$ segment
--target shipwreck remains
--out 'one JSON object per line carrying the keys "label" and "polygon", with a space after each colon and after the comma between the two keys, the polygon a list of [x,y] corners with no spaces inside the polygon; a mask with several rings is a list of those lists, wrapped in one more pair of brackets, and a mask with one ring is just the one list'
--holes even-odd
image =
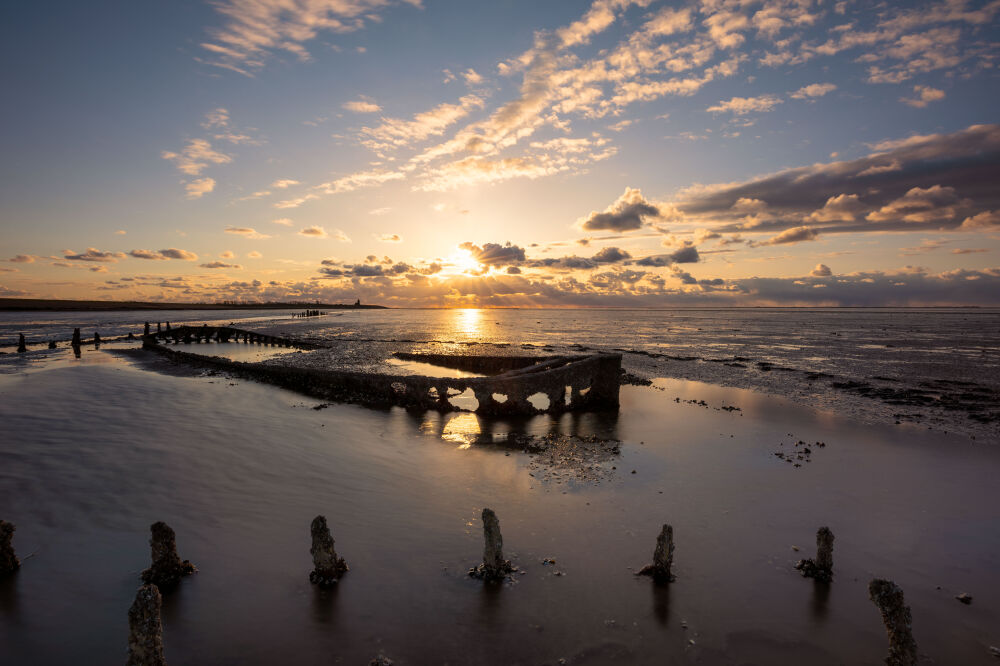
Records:
{"label": "shipwreck remains", "polygon": [[184,326],[143,336],[143,348],[182,362],[213,368],[261,380],[326,400],[361,403],[376,406],[399,406],[420,410],[461,411],[451,401],[455,396],[471,391],[478,405],[470,411],[489,416],[518,415],[575,411],[618,410],[622,354],[607,354],[552,356],[490,356],[396,353],[395,357],[481,374],[477,377],[436,377],[318,369],[233,361],[225,358],[181,351],[177,346],[205,342],[257,344],[309,350],[320,349],[322,345],[228,327]]}
{"label": "shipwreck remains", "polygon": [[161,614],[162,598],[158,586],[148,583],[138,590],[134,601],[128,612],[129,628],[128,649],[126,666],[166,666],[163,648]]}
{"label": "shipwreck remains", "polygon": [[894,582],[882,579],[874,579],[868,584],[869,597],[878,608],[886,628],[889,641],[889,652],[885,660],[886,666],[915,666],[917,662],[917,647],[912,635],[912,618],[910,608],[905,604],[903,592]]}
{"label": "shipwreck remains", "polygon": [[804,559],[797,562],[795,567],[805,577],[810,577],[820,582],[831,582],[833,577],[833,548],[834,536],[830,529],[824,526],[818,529],[816,537],[817,545],[817,554],[815,559]]}
{"label": "shipwreck remains", "polygon": [[176,586],[182,577],[193,573],[197,571],[196,567],[188,560],[181,561],[177,553],[175,533],[166,523],[159,521],[151,525],[151,537],[150,541],[152,563],[150,568],[143,571],[141,576],[144,583],[156,585],[162,589]]}
{"label": "shipwreck remains", "polygon": [[652,576],[657,583],[672,582],[674,578],[671,572],[674,552],[673,533],[672,525],[664,524],[657,539],[652,564],[647,565],[637,572],[636,575]]}
{"label": "shipwreck remains", "polygon": [[503,542],[498,519],[494,511],[489,508],[484,508],[482,512],[482,519],[484,531],[484,554],[483,563],[469,570],[469,575],[487,581],[500,580],[516,570],[509,560],[505,560],[503,554]]}
{"label": "shipwreck remains", "polygon": [[310,582],[322,588],[331,587],[338,583],[341,576],[350,569],[344,559],[338,556],[334,548],[335,544],[327,524],[325,516],[317,515],[311,523],[311,536],[312,542],[310,550],[313,559],[314,569],[309,576]]}
{"label": "shipwreck remains", "polygon": [[20,562],[16,555],[11,542],[13,534],[16,529],[15,525],[0,519],[0,577],[14,573],[20,566]]}

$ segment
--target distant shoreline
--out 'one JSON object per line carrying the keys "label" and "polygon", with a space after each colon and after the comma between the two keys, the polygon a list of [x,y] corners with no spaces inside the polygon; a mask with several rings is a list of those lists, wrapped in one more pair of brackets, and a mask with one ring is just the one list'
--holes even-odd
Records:
{"label": "distant shoreline", "polygon": [[332,304],[308,302],[284,302],[231,304],[223,303],[164,303],[133,301],[99,301],[2,298],[0,302],[0,311],[114,311],[147,310],[155,311],[164,310],[276,310],[299,309],[388,309],[387,306],[376,305]]}

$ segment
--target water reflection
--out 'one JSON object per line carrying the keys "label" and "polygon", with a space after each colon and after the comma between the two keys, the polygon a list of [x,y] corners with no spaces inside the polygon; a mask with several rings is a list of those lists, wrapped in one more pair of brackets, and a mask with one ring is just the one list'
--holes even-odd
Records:
{"label": "water reflection", "polygon": [[814,581],[813,590],[813,594],[811,602],[811,613],[813,618],[818,621],[822,621],[826,619],[828,612],[828,607],[831,588],[831,584],[818,581]]}
{"label": "water reflection", "polygon": [[559,415],[544,414],[535,416],[496,419],[469,412],[455,413],[443,413],[435,411],[428,411],[421,414],[409,413],[421,432],[458,445],[459,449],[467,449],[474,445],[504,445],[512,436],[521,435],[542,436],[546,435],[584,437],[595,436],[605,439],[618,439],[618,412],[570,412]]}
{"label": "water reflection", "polygon": [[479,309],[463,309],[454,311],[454,322],[453,324],[454,332],[477,338],[481,336],[482,330],[482,319],[483,311]]}

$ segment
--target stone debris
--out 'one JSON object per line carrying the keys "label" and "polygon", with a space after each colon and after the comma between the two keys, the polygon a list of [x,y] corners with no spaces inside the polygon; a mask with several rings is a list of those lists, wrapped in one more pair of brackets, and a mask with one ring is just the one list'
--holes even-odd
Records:
{"label": "stone debris", "polygon": [[140,588],[128,613],[129,629],[127,666],[166,666],[163,648],[161,614],[162,597],[157,585],[147,584]]}
{"label": "stone debris", "polygon": [[958,601],[966,605],[970,605],[972,603],[973,597],[968,594],[963,592],[955,597]]}
{"label": "stone debris", "polygon": [[1000,648],[994,646],[990,646],[989,649],[990,654],[994,657],[999,658],[1000,658]]}
{"label": "stone debris", "polygon": [[886,666],[914,666],[917,662],[917,647],[912,635],[912,618],[910,608],[905,604],[903,592],[894,582],[882,579],[873,579],[868,586],[870,598],[880,610],[889,640],[889,652],[885,660]]}
{"label": "stone debris", "polygon": [[22,353],[27,351],[25,338],[22,332],[19,336],[19,340],[18,344],[17,351]]}
{"label": "stone debris", "polygon": [[159,521],[151,525],[151,567],[142,572],[141,577],[144,583],[157,585],[161,589],[169,588],[177,585],[182,577],[193,573],[197,571],[196,567],[188,560],[181,561],[177,553],[175,531],[163,522]]}
{"label": "stone debris", "polygon": [[671,572],[674,550],[672,525],[664,524],[658,537],[653,557],[653,563],[642,568],[636,575],[652,576],[656,582],[670,582],[675,579]]}
{"label": "stone debris", "polygon": [[314,569],[309,576],[310,582],[322,588],[331,587],[337,583],[342,575],[350,569],[343,558],[338,557],[334,547],[335,543],[332,537],[325,516],[317,515],[311,523],[311,532],[312,544],[310,550],[313,559]]}
{"label": "stone debris", "polygon": [[809,577],[821,582],[831,582],[833,577],[833,560],[832,556],[834,536],[828,527],[823,526],[817,532],[817,555],[815,559],[806,559],[800,560],[795,564],[795,568],[800,571],[803,577]]}
{"label": "stone debris", "polygon": [[380,654],[374,658],[370,661],[368,666],[391,666],[394,662],[390,659]]}
{"label": "stone debris", "polygon": [[500,580],[514,572],[516,568],[512,566],[509,560],[505,560],[503,554],[503,542],[498,519],[494,511],[489,508],[484,508],[482,512],[482,519],[484,531],[484,554],[483,563],[477,567],[470,569],[468,575],[485,580]]}
{"label": "stone debris", "polygon": [[20,566],[20,562],[16,555],[11,542],[13,534],[16,529],[15,525],[6,521],[0,520],[0,577],[14,573]]}

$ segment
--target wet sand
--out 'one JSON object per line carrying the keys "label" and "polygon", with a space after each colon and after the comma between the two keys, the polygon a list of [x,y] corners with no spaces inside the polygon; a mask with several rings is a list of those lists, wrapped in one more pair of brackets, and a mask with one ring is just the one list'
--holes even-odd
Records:
{"label": "wet sand", "polygon": [[[656,380],[652,387],[622,386],[620,413],[540,416],[517,421],[486,422],[470,414],[424,414],[317,403],[281,389],[217,376],[187,377],[149,371],[117,356],[86,348],[79,362],[62,349],[29,373],[0,374],[0,508],[17,527],[14,542],[24,566],[12,579],[0,582],[0,639],[10,663],[116,662],[124,655],[127,610],[148,560],[148,525],[163,519],[176,530],[180,554],[201,569],[164,602],[164,639],[170,663],[364,663],[381,650],[398,664],[549,664],[658,663],[879,664],[887,651],[884,630],[864,588],[872,576],[893,578],[906,592],[920,651],[938,663],[995,664],[987,649],[1000,643],[1000,448],[914,425],[864,425],[763,394],[681,380]],[[588,461],[600,474],[579,475],[579,467],[510,446],[520,436],[550,434],[619,441],[620,454]],[[480,511],[488,505],[499,515],[507,557],[526,572],[513,584],[486,587],[465,575],[482,555]],[[322,512],[351,570],[333,592],[319,592],[309,584],[309,522]],[[828,524],[835,534],[835,582],[827,589],[799,576],[792,564],[813,554],[815,529]],[[664,588],[632,573],[650,561],[656,536],[663,522],[674,525],[676,582]],[[800,441],[827,443],[797,468],[774,455]],[[968,607],[953,598],[962,591],[975,597]]]}

